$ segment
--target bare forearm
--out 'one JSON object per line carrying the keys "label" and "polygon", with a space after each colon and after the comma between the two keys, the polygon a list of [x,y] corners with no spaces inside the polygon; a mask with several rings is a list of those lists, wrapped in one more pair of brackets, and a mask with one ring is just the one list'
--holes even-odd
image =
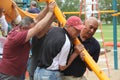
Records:
{"label": "bare forearm", "polygon": [[0,13],[0,19],[3,15],[3,13]]}
{"label": "bare forearm", "polygon": [[49,30],[51,26],[52,21],[53,23],[54,17],[53,15],[50,20],[49,20],[47,25],[46,28],[45,28],[36,35],[38,39],[39,38],[40,38],[46,34]]}
{"label": "bare forearm", "polygon": [[3,38],[4,37],[6,37],[5,31],[3,31],[1,30]]}
{"label": "bare forearm", "polygon": [[17,5],[13,0],[12,2],[12,7],[15,13],[15,17],[18,17],[16,16],[20,15],[17,9]]}
{"label": "bare forearm", "polygon": [[37,30],[36,28],[37,32],[41,32],[46,26],[47,28],[48,23],[49,25],[49,20],[50,20],[53,14],[52,12],[48,12],[44,19],[43,19],[37,23],[35,27],[37,28]]}
{"label": "bare forearm", "polygon": [[34,26],[36,27],[34,27],[28,31],[27,38],[26,37],[26,42],[35,35],[36,35],[40,32],[45,28],[47,28],[47,25],[53,14],[54,13],[49,11],[45,17]]}
{"label": "bare forearm", "polygon": [[0,17],[1,19],[2,15],[0,12]]}
{"label": "bare forearm", "polygon": [[74,60],[79,54],[78,54],[74,52],[70,57],[66,66],[59,66],[60,70],[62,71],[69,67]]}
{"label": "bare forearm", "polygon": [[75,53],[73,53],[70,57],[68,61],[67,67],[70,66],[73,61],[79,54]]}
{"label": "bare forearm", "polygon": [[35,22],[38,22],[44,18],[48,11],[47,5],[38,15],[35,19]]}
{"label": "bare forearm", "polygon": [[48,8],[49,6],[49,10],[44,18],[38,22],[37,23],[34,27],[29,30],[26,38],[26,42],[31,38],[36,35],[40,32],[44,30],[44,29],[48,27],[47,25],[48,25],[50,20],[53,15],[54,8],[56,5],[57,4],[53,1],[54,2],[50,2]]}
{"label": "bare forearm", "polygon": [[68,61],[68,63],[67,65],[68,67],[79,54],[80,56],[82,51],[84,47],[81,43],[81,45],[75,45],[74,49],[75,49],[73,53],[70,57]]}
{"label": "bare forearm", "polygon": [[19,13],[16,7],[14,10],[16,18],[18,16],[19,14]]}

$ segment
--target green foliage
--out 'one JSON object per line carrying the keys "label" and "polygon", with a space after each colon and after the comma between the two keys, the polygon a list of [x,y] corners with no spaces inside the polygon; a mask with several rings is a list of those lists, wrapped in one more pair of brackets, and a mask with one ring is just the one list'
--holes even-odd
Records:
{"label": "green foliage", "polygon": [[[115,0],[99,0],[99,6],[100,10],[113,10],[113,3],[111,3]],[[105,19],[106,23],[106,25],[108,21],[111,21],[112,23],[112,18],[111,14],[102,14],[101,18],[102,20]],[[117,11],[120,12],[120,0],[116,0],[117,2],[116,6],[117,4]],[[120,16],[118,16],[118,25],[120,22]]]}
{"label": "green foliage", "polygon": [[[102,30],[104,38],[104,41],[107,42],[112,42],[113,40],[113,25],[109,24],[109,25],[104,24],[103,26],[102,24]],[[119,43],[120,41],[120,33],[119,35],[120,31],[120,25],[117,25],[117,39]],[[94,36],[98,39],[101,39],[101,37],[100,33],[96,33]]]}
{"label": "green foliage", "polygon": [[[79,0],[66,0],[62,1],[60,0],[56,0],[57,3],[62,12],[75,12],[79,11],[80,3],[79,5]],[[67,18],[72,15],[66,15],[66,19]],[[77,14],[77,16],[78,16],[78,15]]]}
{"label": "green foliage", "polygon": [[[62,12],[77,12],[81,10],[79,10],[80,4],[80,0],[55,0],[57,3]],[[99,0],[98,5],[99,3],[99,9],[102,10],[112,10],[112,6],[113,8],[112,4],[114,3],[111,3],[115,0]],[[104,19],[104,21],[107,25],[110,20],[112,23],[112,18],[113,18],[111,14],[113,13],[110,14],[101,14],[101,20],[103,21]],[[38,2],[38,7],[42,9],[43,9],[44,5],[45,7],[45,2]],[[120,11],[120,0],[117,0],[117,7],[119,13]],[[118,19],[118,24],[120,24],[120,16],[118,16],[117,21]],[[66,15],[66,19],[67,18],[72,15]],[[21,0],[15,0],[15,1],[19,2],[17,1],[23,1]],[[83,20],[84,19],[84,15],[82,15]],[[29,0],[31,1],[33,0]],[[21,4],[20,6],[22,6]],[[79,16],[78,14],[77,16]]]}

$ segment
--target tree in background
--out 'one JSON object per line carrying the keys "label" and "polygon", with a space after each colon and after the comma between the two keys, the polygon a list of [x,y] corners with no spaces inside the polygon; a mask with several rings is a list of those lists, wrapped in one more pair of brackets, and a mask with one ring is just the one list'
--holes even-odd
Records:
{"label": "tree in background", "polygon": [[[79,3],[80,0],[55,0],[57,3],[59,7],[62,11],[63,12],[76,12],[81,11],[79,9],[80,5],[80,1]],[[100,10],[112,10],[112,0],[99,0],[99,6]],[[107,25],[110,20],[112,23],[112,14],[111,16],[112,12],[111,14],[101,14],[101,20],[104,20]],[[38,2],[38,7],[42,9],[44,7],[45,3],[45,2],[40,3],[42,2]],[[117,0],[117,7],[119,13],[120,11],[120,0]],[[119,25],[120,23],[120,16],[118,16],[118,19],[117,17],[118,20]],[[13,0],[19,2],[24,1],[22,0]],[[72,15],[66,15],[66,19],[70,16]],[[80,16],[83,18],[84,18],[84,15]],[[29,0],[31,1],[33,0]],[[79,16],[78,14],[77,16]],[[29,5],[28,6],[29,8]]]}
{"label": "tree in background", "polygon": [[[56,0],[56,1],[58,4],[58,5],[63,12],[75,12],[73,11],[77,12],[75,11],[81,11],[79,10],[80,4],[79,0],[62,0],[64,1],[60,0]],[[113,10],[112,7],[112,0],[99,0],[99,4],[98,2],[100,10]],[[104,13],[106,14],[101,14],[101,20],[104,20],[106,25],[107,24],[110,22],[112,22],[112,15],[111,14],[113,13],[109,14],[108,14]],[[117,0],[117,7],[119,13],[120,11],[120,0]],[[118,16],[118,19],[117,17],[118,20],[119,25],[120,23],[120,16]],[[66,15],[67,18],[72,15]],[[84,18],[84,15],[80,16],[83,18]]]}
{"label": "tree in background", "polygon": [[[60,0],[56,0],[57,3],[59,7],[62,11],[63,12],[75,12],[79,11],[79,5],[80,7],[79,0],[62,0],[64,1]],[[72,15],[66,15],[66,19],[70,16]],[[77,14],[77,16],[78,16],[78,15]]]}
{"label": "tree in background", "polygon": [[[112,4],[112,0],[99,0],[99,4],[100,10],[114,10],[111,8],[113,8]],[[101,18],[103,21],[104,19],[107,25],[109,20],[110,21],[112,22],[112,14],[111,16],[112,12],[111,14],[103,14],[102,13]],[[117,0],[117,7],[119,13],[120,11],[120,0]],[[118,20],[119,25],[120,23],[120,16],[118,16],[117,18]]]}

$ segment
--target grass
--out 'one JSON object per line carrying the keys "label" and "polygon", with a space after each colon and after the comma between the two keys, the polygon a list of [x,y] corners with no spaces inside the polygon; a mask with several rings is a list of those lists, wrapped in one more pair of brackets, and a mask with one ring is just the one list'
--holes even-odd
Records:
{"label": "grass", "polygon": [[[114,41],[113,38],[113,25],[108,25],[104,24],[103,26],[102,24],[102,29],[103,37],[105,42],[113,42]],[[120,25],[117,25],[117,41],[120,42]],[[101,39],[102,38],[100,33],[98,33],[96,32],[94,36],[96,39]]]}
{"label": "grass", "polygon": [[[102,29],[103,37],[105,42],[113,42],[113,25],[111,23],[110,25],[106,24],[108,25],[104,24],[102,25]],[[117,25],[117,41],[120,42],[120,25]],[[100,33],[98,33],[96,32],[94,36],[96,39],[101,39],[102,38]],[[1,36],[1,31],[0,34]]]}

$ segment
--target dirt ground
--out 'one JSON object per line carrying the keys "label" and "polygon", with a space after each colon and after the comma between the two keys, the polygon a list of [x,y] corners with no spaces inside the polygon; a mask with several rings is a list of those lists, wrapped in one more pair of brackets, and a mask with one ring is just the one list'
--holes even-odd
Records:
{"label": "dirt ground", "polygon": [[[108,69],[105,56],[104,54],[100,56],[98,63],[97,63],[101,70],[103,70],[104,73],[108,76],[110,80],[120,80],[120,64],[119,66],[120,60],[120,46],[118,49],[118,69],[115,69],[114,66],[114,52],[113,47],[107,47],[105,48],[111,51],[106,53],[108,60],[109,69]],[[89,80],[99,80],[99,79],[94,72],[87,71],[85,75],[88,79]]]}

